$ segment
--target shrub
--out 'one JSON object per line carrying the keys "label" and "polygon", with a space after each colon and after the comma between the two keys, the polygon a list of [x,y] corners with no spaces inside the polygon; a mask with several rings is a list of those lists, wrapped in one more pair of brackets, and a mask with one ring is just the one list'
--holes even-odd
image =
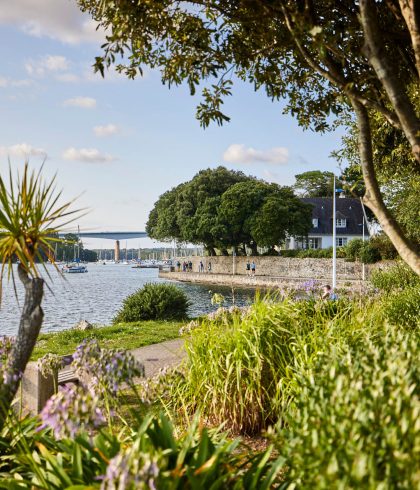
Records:
{"label": "shrub", "polygon": [[365,241],[360,250],[359,257],[361,262],[367,264],[375,263],[381,260],[381,256],[379,250],[373,246],[371,242],[369,241]]}
{"label": "shrub", "polygon": [[370,238],[370,242],[373,248],[374,248],[378,251],[380,255],[382,260],[393,260],[399,257],[398,253],[394,246],[388,237],[384,234],[380,234]]}
{"label": "shrub", "polygon": [[[169,391],[163,397],[167,407],[177,413],[191,415],[198,410],[208,424],[215,425],[225,422],[225,427],[235,432],[250,434],[259,432],[270,424],[276,422],[286,408],[295,390],[294,373],[297,363],[308,363],[331,342],[356,341],[361,325],[375,330],[362,314],[356,303],[345,300],[330,302],[303,301],[295,302],[288,299],[278,303],[274,296],[257,301],[244,315],[239,314],[203,320],[200,326],[195,326],[186,342],[187,357],[183,375],[174,383],[170,383]],[[352,314],[357,315],[360,320],[352,321]]]}
{"label": "shrub", "polygon": [[383,308],[386,319],[393,325],[414,328],[420,326],[420,285],[409,287],[401,291],[396,291],[390,294],[384,301]]}
{"label": "shrub", "polygon": [[402,262],[397,262],[396,264],[384,270],[375,270],[371,273],[370,280],[373,286],[378,289],[388,293],[396,289],[401,289],[413,286],[420,285],[420,278],[412,269]]}
{"label": "shrub", "polygon": [[299,378],[302,389],[295,400],[294,409],[286,415],[286,428],[278,430],[278,450],[286,459],[286,465],[289,469],[284,487],[299,488],[387,489],[418,488],[419,480],[418,466],[420,441],[419,403],[419,361],[420,349],[417,339],[391,328],[387,335],[365,341],[353,349],[338,349],[334,346],[328,354],[320,357],[314,369],[302,374]]}
{"label": "shrub", "polygon": [[344,248],[345,254],[346,254],[346,258],[353,260],[360,259],[360,254],[364,244],[363,240],[359,238],[355,238],[357,239],[351,239]]}
{"label": "shrub", "polygon": [[152,284],[150,283],[129,296],[123,301],[123,305],[121,309],[113,319],[113,323],[128,322],[133,322],[143,320],[181,319],[187,317],[187,310],[189,303],[185,293],[182,290],[171,284]]}
{"label": "shrub", "polygon": [[196,419],[181,437],[176,436],[174,427],[166,417],[149,415],[140,420],[125,436],[121,433],[116,435],[106,431],[84,432],[73,438],[55,439],[50,431],[37,428],[36,419],[25,419],[9,425],[1,435],[3,449],[0,453],[0,488],[9,489],[96,489],[108,490],[121,489],[131,490],[138,489],[207,489],[242,488],[250,490],[267,490],[278,484],[278,476],[282,460],[274,455],[272,446],[260,453],[251,452],[240,444],[240,440],[229,440],[217,431],[200,428]]}

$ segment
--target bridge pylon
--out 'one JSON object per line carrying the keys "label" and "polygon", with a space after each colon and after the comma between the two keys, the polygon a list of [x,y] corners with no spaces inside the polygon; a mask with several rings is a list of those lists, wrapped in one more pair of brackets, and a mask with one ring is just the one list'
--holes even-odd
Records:
{"label": "bridge pylon", "polygon": [[120,260],[120,242],[121,241],[117,240],[115,242],[115,262],[119,262]]}

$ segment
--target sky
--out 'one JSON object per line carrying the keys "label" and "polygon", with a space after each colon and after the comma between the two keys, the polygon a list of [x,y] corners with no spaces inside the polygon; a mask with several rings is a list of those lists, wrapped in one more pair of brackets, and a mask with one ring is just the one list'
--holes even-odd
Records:
{"label": "sky", "polygon": [[[161,83],[159,71],[146,70],[144,77],[131,81],[111,70],[104,79],[92,69],[94,58],[101,53],[100,45],[104,38],[88,15],[80,12],[74,0],[0,0],[0,107],[1,113],[0,150],[0,171],[4,174],[10,161],[13,168],[20,168],[27,157],[32,168],[38,168],[45,160],[43,172],[48,179],[57,173],[57,185],[66,199],[78,198],[75,206],[88,209],[88,213],[78,221],[81,229],[89,231],[133,231],[144,230],[148,215],[159,195],[182,182],[189,180],[201,169],[222,165],[283,185],[292,185],[296,174],[315,169],[337,171],[337,164],[329,154],[340,146],[341,132],[319,134],[301,129],[293,118],[282,114],[283,102],[271,102],[263,92],[255,92],[251,85],[236,82],[232,96],[225,101],[224,110],[232,119],[221,128],[214,124],[204,130],[195,118],[195,109],[200,100],[199,96],[191,97],[186,86],[168,88]],[[85,240],[85,246],[111,248],[110,241]],[[151,246],[152,240],[130,240],[129,246]]]}

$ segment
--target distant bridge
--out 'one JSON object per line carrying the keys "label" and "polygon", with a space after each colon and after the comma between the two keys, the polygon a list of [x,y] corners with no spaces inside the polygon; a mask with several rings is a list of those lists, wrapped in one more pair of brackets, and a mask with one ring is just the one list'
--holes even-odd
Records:
{"label": "distant bridge", "polygon": [[[116,241],[133,239],[138,238],[144,238],[149,237],[147,233],[143,231],[135,231],[119,232],[115,231],[97,232],[81,232],[79,233],[74,230],[73,234],[78,235],[82,238],[110,239]],[[59,236],[63,236],[68,233],[63,233]]]}
{"label": "distant bridge", "polygon": [[[120,260],[120,240],[126,240],[138,238],[144,238],[149,237],[147,233],[143,231],[138,231],[116,232],[112,231],[100,232],[80,232],[78,231],[73,233],[81,238],[86,238],[109,239],[115,241],[115,253],[114,257],[117,262]],[[64,237],[66,233],[63,233],[58,236]]]}

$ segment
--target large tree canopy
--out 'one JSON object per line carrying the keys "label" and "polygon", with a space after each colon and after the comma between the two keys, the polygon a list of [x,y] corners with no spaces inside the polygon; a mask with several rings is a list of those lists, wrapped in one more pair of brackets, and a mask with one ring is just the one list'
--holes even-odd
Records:
{"label": "large tree canopy", "polygon": [[209,254],[214,255],[217,248],[226,255],[228,248],[233,247],[245,254],[247,246],[256,254],[258,245],[264,247],[273,247],[282,243],[288,235],[306,236],[311,226],[311,207],[296,197],[290,188],[268,183],[246,175],[241,172],[230,171],[223,167],[201,170],[191,181],[184,183],[161,195],[150,213],[146,229],[150,237],[161,240],[175,240],[179,242],[188,242],[205,245]]}
{"label": "large tree canopy", "polygon": [[[295,176],[296,181],[293,187],[303,197],[332,197],[333,193],[333,185],[334,173],[326,171],[315,170],[302,173]],[[336,186],[338,189],[341,185],[341,181],[336,181]]]}
{"label": "large tree canopy", "polygon": [[106,66],[115,63],[117,55],[127,56],[117,68],[133,78],[146,66],[160,68],[163,82],[172,85],[187,81],[192,94],[204,79],[203,100],[196,113],[204,127],[213,119],[220,124],[229,118],[221,111],[224,96],[231,94],[232,81],[236,77],[253,83],[256,89],[263,87],[272,99],[288,98],[286,110],[295,116],[301,125],[323,131],[336,121],[351,110],[355,116],[358,132],[359,155],[366,189],[364,200],[374,213],[400,254],[413,269],[420,273],[420,256],[384,202],[378,183],[372,150],[371,117],[377,114],[388,127],[398,128],[407,141],[415,162],[415,172],[420,170],[420,120],[409,96],[410,89],[418,95],[420,70],[420,25],[419,4],[417,0],[238,0],[188,0],[180,2],[175,0],[120,0],[116,2],[101,0],[77,0],[82,9],[88,11],[109,32],[103,54],[96,59],[95,67],[103,73]]}

